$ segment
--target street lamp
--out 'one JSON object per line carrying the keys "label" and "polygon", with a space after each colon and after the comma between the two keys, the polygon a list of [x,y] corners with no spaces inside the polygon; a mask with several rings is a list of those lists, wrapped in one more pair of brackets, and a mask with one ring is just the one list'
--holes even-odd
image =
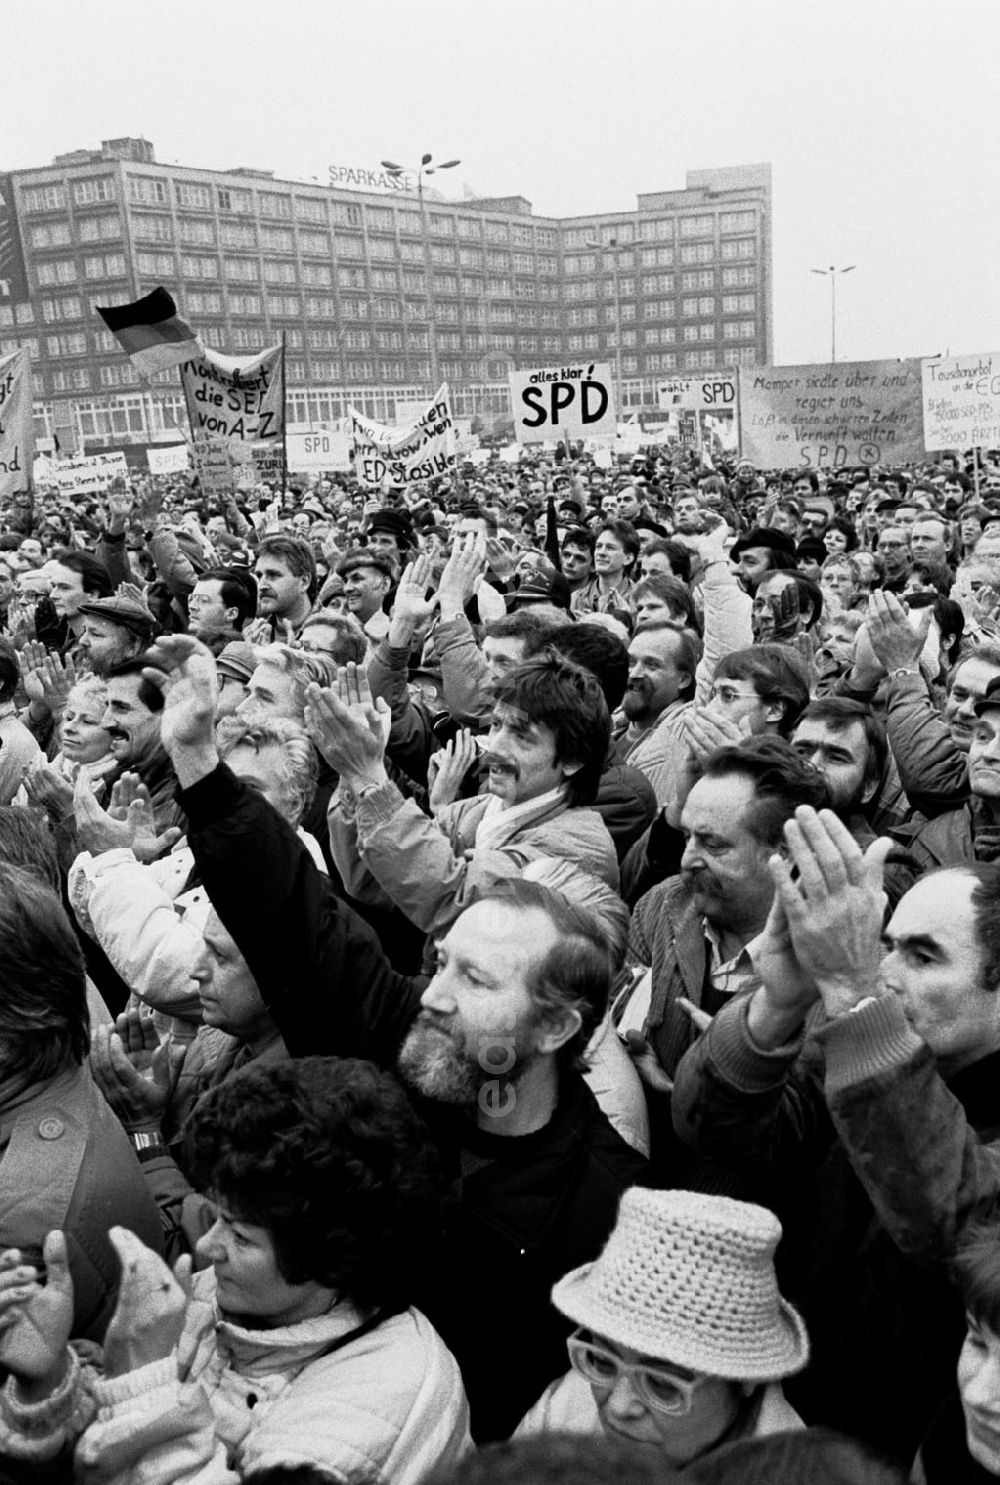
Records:
{"label": "street lamp", "polygon": [[832,265],[827,269],[814,268],[809,271],[820,276],[828,276],[830,280],[831,294],[831,361],[836,363],[836,280],[838,274],[845,274],[855,270],[856,265],[850,265],[839,269]]}
{"label": "street lamp", "polygon": [[[461,163],[457,158],[434,166],[431,153],[424,153],[416,170],[418,195],[424,244],[425,297],[430,311],[430,340],[432,383],[432,395],[436,395],[440,382],[436,335],[436,323],[433,275],[430,264],[429,228],[423,186],[424,177],[432,175],[438,171],[454,168]],[[381,166],[392,176],[400,178],[406,174],[406,168],[390,160],[381,160]]]}
{"label": "street lamp", "polygon": [[615,376],[616,420],[621,421],[623,417],[622,390],[622,337],[618,245],[618,239],[611,235],[603,245],[596,242],[588,242],[584,245],[589,249],[595,249],[599,252],[608,247],[611,251],[612,261],[615,324]]}

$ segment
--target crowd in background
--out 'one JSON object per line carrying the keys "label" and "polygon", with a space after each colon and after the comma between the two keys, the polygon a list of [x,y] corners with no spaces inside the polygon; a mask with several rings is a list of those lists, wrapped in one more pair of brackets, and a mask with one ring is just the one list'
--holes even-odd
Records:
{"label": "crowd in background", "polygon": [[0,516],[0,1479],[93,1482],[355,1482],[855,1480],[957,1485],[1000,1477],[1000,452],[945,455],[918,467],[758,472],[748,462],[657,448],[607,461],[568,445],[457,468],[453,478],[377,494],[336,472],[209,496],[192,476],[118,478],[94,497],[41,486]]}

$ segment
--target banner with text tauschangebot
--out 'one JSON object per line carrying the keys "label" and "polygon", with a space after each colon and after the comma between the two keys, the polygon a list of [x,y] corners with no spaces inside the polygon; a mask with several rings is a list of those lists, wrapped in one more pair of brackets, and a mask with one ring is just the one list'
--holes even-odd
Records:
{"label": "banner with text tauschangebot", "polygon": [[456,468],[455,425],[451,412],[448,384],[442,383],[434,400],[414,422],[400,427],[378,423],[366,418],[351,406],[348,410],[355,454],[355,471],[360,484],[369,487],[399,487],[450,474]]}
{"label": "banner with text tauschangebot", "polygon": [[[258,478],[268,477],[264,466],[272,465],[280,471],[280,454],[284,425],[284,401],[281,365],[281,345],[266,349],[254,357],[235,358],[210,349],[181,365],[181,379],[191,428],[195,466],[201,478],[204,469],[206,487],[228,488],[227,482],[218,478],[228,456],[230,463],[245,464],[252,462],[258,469]],[[274,451],[274,459],[261,458],[269,448]]]}
{"label": "banner with text tauschangebot", "polygon": [[0,358],[0,500],[6,500],[15,493],[30,489],[34,458],[33,415],[30,352],[25,348],[21,348]]}
{"label": "banner with text tauschangebot", "polygon": [[925,447],[930,451],[1000,446],[1000,352],[949,358],[924,359],[922,364],[923,418]]}
{"label": "banner with text tauschangebot", "polygon": [[761,468],[833,467],[847,465],[897,464],[924,457],[920,362],[915,359],[788,366],[751,366],[738,368],[741,455]]}

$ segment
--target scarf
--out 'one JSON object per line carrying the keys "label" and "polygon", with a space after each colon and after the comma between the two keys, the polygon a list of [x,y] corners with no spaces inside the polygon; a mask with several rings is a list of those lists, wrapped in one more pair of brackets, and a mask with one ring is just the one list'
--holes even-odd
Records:
{"label": "scarf", "polygon": [[476,829],[475,849],[501,850],[516,836],[533,824],[538,823],[557,812],[556,807],[565,807],[565,792],[562,785],[531,799],[507,807],[501,799],[492,794]]}

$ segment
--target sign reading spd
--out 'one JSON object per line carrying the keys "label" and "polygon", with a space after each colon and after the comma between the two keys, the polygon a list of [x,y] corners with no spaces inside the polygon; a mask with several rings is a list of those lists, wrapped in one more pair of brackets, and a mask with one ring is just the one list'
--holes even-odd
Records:
{"label": "sign reading spd", "polygon": [[509,374],[516,439],[522,444],[571,437],[615,436],[616,431],[616,414],[610,365],[585,363],[534,370],[514,370]]}

